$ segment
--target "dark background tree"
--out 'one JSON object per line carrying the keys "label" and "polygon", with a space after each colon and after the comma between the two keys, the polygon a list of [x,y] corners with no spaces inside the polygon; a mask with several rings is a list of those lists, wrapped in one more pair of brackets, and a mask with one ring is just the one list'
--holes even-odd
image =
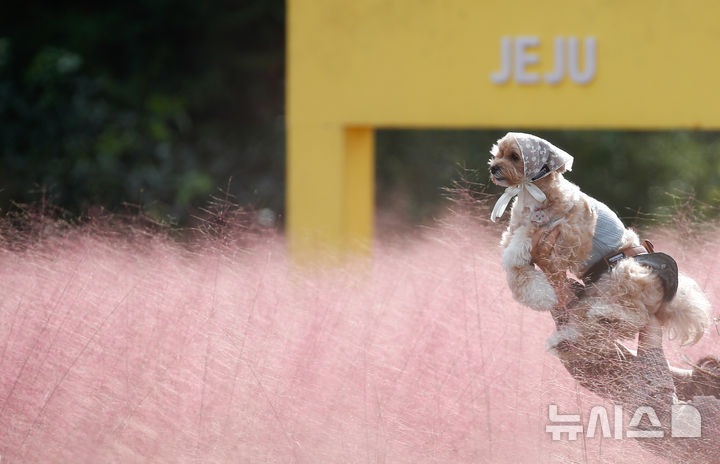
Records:
{"label": "dark background tree", "polygon": [[6,208],[9,201],[36,201],[40,188],[48,191],[56,204],[76,213],[96,204],[115,209],[124,202],[139,204],[153,215],[172,215],[183,221],[194,204],[203,203],[214,190],[232,177],[231,190],[241,202],[280,211],[283,199],[284,157],[283,115],[284,97],[284,1],[243,1],[138,0],[97,2],[55,1],[5,2],[0,10],[0,199]]}

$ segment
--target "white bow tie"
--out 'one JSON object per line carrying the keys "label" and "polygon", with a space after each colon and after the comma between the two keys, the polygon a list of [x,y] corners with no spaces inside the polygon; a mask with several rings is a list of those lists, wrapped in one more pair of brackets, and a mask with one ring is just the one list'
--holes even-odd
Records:
{"label": "white bow tie", "polygon": [[516,186],[507,187],[505,191],[497,201],[491,213],[491,220],[494,222],[503,215],[510,201],[524,189],[526,189],[533,198],[542,203],[546,200],[546,195],[537,186],[530,182],[525,182]]}

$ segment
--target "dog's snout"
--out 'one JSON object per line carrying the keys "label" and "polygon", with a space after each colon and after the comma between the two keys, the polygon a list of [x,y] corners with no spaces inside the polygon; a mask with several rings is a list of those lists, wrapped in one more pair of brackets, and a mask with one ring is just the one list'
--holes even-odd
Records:
{"label": "dog's snout", "polygon": [[494,165],[490,167],[490,170],[491,174],[495,174],[499,172],[500,170],[500,166],[496,165]]}

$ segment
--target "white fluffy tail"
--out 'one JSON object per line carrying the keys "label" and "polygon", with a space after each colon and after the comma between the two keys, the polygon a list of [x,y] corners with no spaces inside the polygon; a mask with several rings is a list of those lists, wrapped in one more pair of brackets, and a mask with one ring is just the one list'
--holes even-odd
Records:
{"label": "white fluffy tail", "polygon": [[710,325],[710,316],[711,304],[696,282],[683,274],[679,274],[678,290],[676,296],[665,307],[663,317],[666,321],[664,325],[668,328],[670,339],[677,339],[681,345],[691,345],[698,342]]}

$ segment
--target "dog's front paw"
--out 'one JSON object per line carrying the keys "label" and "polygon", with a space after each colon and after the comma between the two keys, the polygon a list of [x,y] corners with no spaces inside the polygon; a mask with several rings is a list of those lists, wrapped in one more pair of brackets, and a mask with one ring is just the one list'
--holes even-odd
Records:
{"label": "dog's front paw", "polygon": [[553,289],[548,284],[549,291],[546,289],[547,294],[545,294],[537,300],[536,305],[533,309],[540,311],[549,311],[554,307],[558,305],[558,299]]}
{"label": "dog's front paw", "polygon": [[532,268],[526,275],[526,279],[525,284],[515,288],[514,296],[521,303],[535,310],[542,311],[548,311],[558,304],[558,298],[553,288],[544,275],[544,274]]}

